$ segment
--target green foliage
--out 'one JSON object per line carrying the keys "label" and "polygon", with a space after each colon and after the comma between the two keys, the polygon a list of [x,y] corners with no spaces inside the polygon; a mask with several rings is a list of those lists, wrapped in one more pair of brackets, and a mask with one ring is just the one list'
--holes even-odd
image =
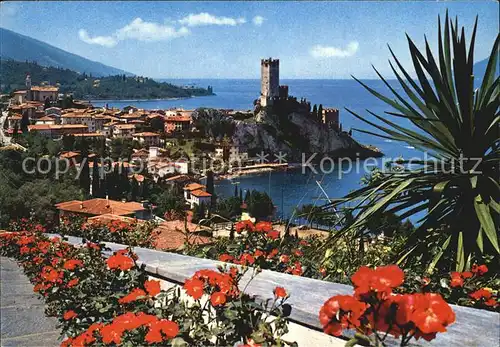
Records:
{"label": "green foliage", "polygon": [[15,61],[2,59],[0,63],[2,66],[2,85],[10,86],[10,90],[4,89],[1,93],[10,93],[17,89],[25,89],[25,76],[28,71],[32,79],[32,84],[39,84],[45,81],[50,81],[52,84],[59,83],[60,93],[72,93],[73,97],[79,99],[143,99],[174,98],[195,96],[212,95],[209,90],[202,88],[181,87],[173,85],[169,83],[159,83],[152,79],[144,77],[125,77],[122,75],[94,78],[85,74],[80,74],[74,71],[52,67],[46,67],[33,63]]}
{"label": "green foliage", "polygon": [[[365,187],[348,194],[341,202],[350,201],[355,203],[356,219],[341,233],[355,236],[364,233],[371,216],[387,211],[396,214],[400,220],[420,212],[425,214],[419,226],[409,239],[399,261],[404,262],[419,255],[428,266],[427,271],[432,272],[436,266],[454,267],[459,271],[469,267],[475,259],[480,259],[482,254],[488,254],[498,258],[500,251],[498,240],[498,220],[500,193],[498,166],[499,162],[498,131],[500,78],[495,76],[500,38],[498,34],[492,49],[486,73],[479,88],[475,90],[473,69],[475,36],[477,21],[472,33],[470,46],[467,51],[464,29],[460,30],[458,23],[452,24],[446,15],[443,34],[439,20],[438,58],[434,57],[427,41],[424,54],[419,51],[412,40],[408,38],[410,52],[418,82],[403,68],[396,56],[392,54],[400,73],[391,62],[391,67],[406,95],[401,95],[375,70],[395,97],[386,97],[358,80],[368,91],[394,109],[383,116],[367,111],[385,127],[349,110],[354,116],[378,129],[379,133],[361,130],[366,133],[406,143],[424,151],[436,159],[410,163],[401,160],[396,162],[402,169],[398,172],[382,172],[380,178]],[[408,121],[417,131],[399,124],[401,119]],[[443,260],[450,254],[455,254],[455,259],[451,264]],[[391,117],[397,118],[398,122],[392,122]]]}
{"label": "green foliage", "polygon": [[[52,170],[44,175],[35,173],[31,174],[23,171],[22,164],[23,160],[29,156],[37,158],[41,157],[48,150],[42,145],[30,148],[30,152],[24,152],[16,150],[0,150],[0,202],[0,226],[5,227],[11,219],[27,218],[31,217],[44,223],[51,224],[55,221],[57,213],[54,205],[60,202],[83,198],[82,197],[79,186],[78,181],[74,180],[75,171],[71,170],[57,180],[54,179],[54,163],[52,163]],[[34,148],[41,149],[39,153],[31,152]],[[38,139],[36,138],[30,138],[30,141]],[[27,165],[28,170],[33,169]]]}
{"label": "green foliage", "polygon": [[229,198],[221,199],[217,200],[216,208],[215,209],[215,213],[227,219],[232,219],[241,216],[242,211],[241,206],[242,203],[239,197],[227,197]]}
{"label": "green foliage", "polygon": [[274,214],[275,209],[272,200],[266,192],[261,192],[254,190],[247,192],[247,196],[245,197],[246,209],[249,214],[253,217],[259,220],[266,219],[270,217]]}
{"label": "green foliage", "polygon": [[118,160],[120,159],[125,160],[129,160],[133,153],[133,149],[137,149],[141,148],[140,144],[136,141],[126,138],[113,138],[110,143],[110,155],[113,160]]}
{"label": "green foliage", "polygon": [[137,220],[129,221],[114,220],[106,222],[96,221],[89,221],[77,215],[63,217],[59,226],[55,227],[53,231],[58,234],[68,236],[73,236],[80,237],[86,240],[98,243],[101,242],[112,242],[125,245],[149,248],[154,248],[158,231],[154,231],[157,225],[154,221],[141,221]]}
{"label": "green foliage", "polygon": [[233,120],[231,117],[227,116],[220,111],[216,109],[200,108],[196,109],[192,116],[194,125],[204,136],[219,140],[226,136],[231,138],[235,129],[235,125]]}

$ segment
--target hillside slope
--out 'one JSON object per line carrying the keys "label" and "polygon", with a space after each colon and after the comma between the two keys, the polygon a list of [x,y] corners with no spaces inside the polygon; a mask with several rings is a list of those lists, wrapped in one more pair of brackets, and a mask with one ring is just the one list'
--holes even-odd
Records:
{"label": "hillside slope", "polygon": [[58,85],[61,93],[72,93],[75,98],[82,99],[146,99],[179,98],[209,95],[213,95],[211,87],[206,89],[202,88],[181,87],[168,83],[158,83],[152,79],[140,77],[128,77],[123,74],[104,77],[91,77],[85,73],[81,74],[72,70],[45,66],[34,63],[0,59],[0,78],[1,84],[0,89],[2,93],[10,93],[16,90],[25,89],[25,80],[26,74],[30,74],[33,85],[45,84]]}
{"label": "hillside slope", "polygon": [[8,58],[19,61],[36,61],[39,65],[58,67],[75,71],[82,73],[92,74],[94,76],[104,76],[121,74],[132,75],[131,73],[90,60],[63,50],[41,41],[17,33],[0,27],[0,57],[4,58]]}

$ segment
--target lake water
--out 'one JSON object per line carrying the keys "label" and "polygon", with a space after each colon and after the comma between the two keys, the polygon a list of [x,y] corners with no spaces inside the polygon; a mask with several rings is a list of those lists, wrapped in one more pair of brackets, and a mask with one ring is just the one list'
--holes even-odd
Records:
{"label": "lake water", "polygon": [[[351,172],[340,176],[338,168],[327,174],[314,174],[310,172],[305,174],[300,170],[248,176],[217,182],[216,190],[219,195],[228,196],[234,194],[234,184],[238,184],[243,190],[254,189],[268,192],[277,208],[277,215],[289,217],[296,206],[309,203],[324,204],[326,196],[315,181],[320,181],[324,191],[329,198],[337,198],[361,186],[360,181],[365,172]],[[354,80],[308,80],[281,80],[280,84],[288,85],[290,94],[299,98],[305,97],[313,104],[322,104],[324,108],[331,107],[340,109],[340,119],[344,130],[355,128],[374,130],[370,126],[359,120],[346,111],[346,107],[364,116],[368,115],[366,108],[380,115],[391,110],[367,91]],[[94,106],[124,107],[130,105],[146,109],[167,109],[177,107],[192,109],[200,107],[222,108],[240,110],[252,109],[254,100],[260,95],[260,80],[214,79],[183,80],[162,80],[179,85],[213,86],[215,96],[210,96],[176,100],[102,101],[93,101]],[[380,148],[387,158],[396,158],[402,156],[406,159],[415,156],[421,157],[421,153],[405,144],[393,142],[354,131],[352,137],[364,144],[370,144]],[[389,96],[389,91],[382,81],[370,80],[365,83]],[[373,165],[380,165],[383,159],[372,160]],[[393,86],[400,92],[400,88],[393,82]],[[390,117],[392,121],[396,117]],[[397,118],[399,122],[404,120]]]}

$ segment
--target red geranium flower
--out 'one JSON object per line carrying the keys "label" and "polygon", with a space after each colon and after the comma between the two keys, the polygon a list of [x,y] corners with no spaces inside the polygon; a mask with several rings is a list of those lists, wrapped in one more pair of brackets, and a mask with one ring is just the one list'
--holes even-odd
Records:
{"label": "red geranium flower", "polygon": [[210,300],[211,303],[213,307],[223,305],[226,303],[226,296],[224,293],[220,292],[215,292],[211,295]]}
{"label": "red geranium flower", "polygon": [[150,296],[155,296],[160,293],[161,289],[160,282],[156,280],[147,280],[146,282],[145,280],[144,286],[146,290]]}
{"label": "red geranium flower", "polygon": [[259,232],[263,232],[267,233],[271,231],[272,231],[272,224],[271,222],[261,221],[255,225],[255,231]]}
{"label": "red geranium flower", "polygon": [[367,295],[374,291],[380,298],[384,298],[391,294],[393,289],[402,284],[404,280],[404,273],[397,265],[389,265],[387,266],[382,266],[375,269],[371,269],[365,266],[360,267],[356,273],[351,278],[352,281],[355,287],[355,294],[358,298]]}
{"label": "red geranium flower", "polygon": [[467,279],[473,277],[473,273],[469,271],[465,271],[467,272],[463,272],[462,271],[461,276],[463,279]]}
{"label": "red geranium flower", "polygon": [[139,288],[135,288],[127,295],[119,299],[119,303],[124,304],[132,302],[137,300],[142,297],[144,297],[147,295],[145,291]]}
{"label": "red geranium flower", "polygon": [[74,318],[78,316],[77,315],[73,310],[69,310],[64,313],[63,318],[65,320],[69,320]]}
{"label": "red geranium flower", "polygon": [[164,340],[162,333],[165,335],[166,339],[170,339],[174,337],[178,334],[179,330],[178,324],[174,322],[164,319],[152,323],[148,332],[145,337],[145,341],[150,344],[155,343],[160,343]]}
{"label": "red geranium flower", "polygon": [[73,278],[75,279],[71,279],[67,284],[67,287],[70,288],[75,286],[79,283],[79,279],[77,278]]}
{"label": "red geranium flower", "polygon": [[278,249],[273,249],[267,256],[268,259],[270,259],[276,256],[278,253],[279,252]]}
{"label": "red geranium flower", "polygon": [[219,261],[226,262],[230,262],[234,260],[234,257],[228,254],[223,254],[219,256]]}
{"label": "red geranium flower", "polygon": [[484,264],[479,266],[476,264],[475,263],[472,267],[471,271],[475,274],[481,276],[488,272],[488,267],[485,265]]}
{"label": "red geranium flower", "polygon": [[477,290],[474,292],[469,294],[469,296],[478,301],[482,299],[483,299],[487,300],[491,298],[492,294],[490,291],[484,288],[480,288],[482,289]]}
{"label": "red geranium flower", "polygon": [[279,258],[280,262],[284,263],[288,263],[290,261],[290,257],[287,255],[281,255]]}
{"label": "red geranium flower", "polygon": [[70,259],[65,262],[63,266],[64,268],[65,269],[70,270],[74,270],[77,266],[81,267],[83,264],[84,263],[80,260],[74,259]]}
{"label": "red geranium flower", "polygon": [[284,298],[288,295],[286,291],[283,287],[276,287],[273,292],[274,292],[274,295],[278,298]]}
{"label": "red geranium flower", "polygon": [[454,288],[458,287],[462,287],[464,283],[461,274],[458,272],[451,272],[450,276],[451,276],[450,286]]}
{"label": "red geranium flower", "polygon": [[257,258],[265,255],[265,254],[262,250],[258,249],[257,249],[254,254],[254,257]]}
{"label": "red geranium flower", "polygon": [[203,293],[204,284],[205,283],[200,280],[195,278],[185,280],[184,289],[186,290],[187,294],[194,298],[194,299],[198,299],[202,297]]}
{"label": "red geranium flower", "polygon": [[134,265],[134,260],[129,257],[122,254],[116,254],[107,259],[107,264],[110,269],[121,269],[119,270],[125,271],[131,269]]}
{"label": "red geranium flower", "polygon": [[278,231],[273,230],[266,233],[267,237],[274,240],[279,238],[280,234],[279,231]]}
{"label": "red geranium flower", "polygon": [[255,260],[255,259],[252,255],[247,253],[242,253],[239,260],[241,265],[250,265],[254,264]]}
{"label": "red geranium flower", "polygon": [[124,331],[124,330],[120,328],[116,325],[112,323],[102,327],[100,330],[100,333],[102,336],[103,343],[108,344],[114,343],[118,345],[121,344],[121,338]]}
{"label": "red geranium flower", "polygon": [[341,335],[343,329],[348,329],[360,326],[360,318],[364,313],[367,307],[365,303],[359,301],[353,297],[348,295],[336,295],[326,301],[320,310],[319,315],[319,319],[325,333],[337,336]]}
{"label": "red geranium flower", "polygon": [[433,293],[424,293],[426,294],[416,293],[418,294],[413,294],[416,300],[414,310],[411,314],[411,319],[420,331],[425,334],[431,334],[439,332],[446,332],[446,326],[455,321],[455,314],[447,302],[439,294]]}

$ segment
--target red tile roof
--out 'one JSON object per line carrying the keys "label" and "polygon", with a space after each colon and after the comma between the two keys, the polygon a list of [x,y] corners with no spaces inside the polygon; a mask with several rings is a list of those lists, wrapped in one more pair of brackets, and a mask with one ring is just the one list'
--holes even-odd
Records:
{"label": "red tile roof", "polygon": [[213,196],[209,193],[203,190],[199,189],[199,190],[192,191],[191,194],[197,197],[209,197]]}
{"label": "red tile roof", "polygon": [[31,89],[33,91],[45,91],[52,92],[56,92],[60,89],[58,87],[50,86],[32,86]]}
{"label": "red tile roof", "polygon": [[191,117],[189,116],[182,116],[178,115],[180,116],[170,116],[165,119],[166,122],[191,122]]}
{"label": "red tile roof", "polygon": [[141,203],[133,202],[125,202],[96,198],[91,200],[81,201],[76,200],[55,204],[56,208],[62,211],[94,215],[112,214],[119,215],[129,215],[139,211],[143,211],[146,210]]}
{"label": "red tile roof", "polygon": [[196,232],[203,230],[196,227],[198,225],[191,223],[187,223],[187,232],[184,232],[184,221],[168,221],[160,224],[156,230],[159,234],[156,241],[156,249],[165,249],[174,250],[182,248],[186,242],[187,243],[192,245],[207,244],[213,243],[213,239],[210,237],[198,235]]}
{"label": "red tile roof", "polygon": [[169,182],[176,181],[185,181],[190,179],[190,177],[186,175],[175,175],[177,176],[170,177],[165,180],[165,181]]}
{"label": "red tile roof", "polygon": [[38,119],[36,120],[41,121],[54,121],[54,118],[49,116],[44,116]]}
{"label": "red tile roof", "polygon": [[135,137],[156,137],[160,135],[158,133],[150,132],[142,132],[140,133],[136,133],[132,135]]}
{"label": "red tile roof", "polygon": [[207,187],[198,183],[190,183],[184,187],[184,190],[193,191],[201,189],[205,189]]}

